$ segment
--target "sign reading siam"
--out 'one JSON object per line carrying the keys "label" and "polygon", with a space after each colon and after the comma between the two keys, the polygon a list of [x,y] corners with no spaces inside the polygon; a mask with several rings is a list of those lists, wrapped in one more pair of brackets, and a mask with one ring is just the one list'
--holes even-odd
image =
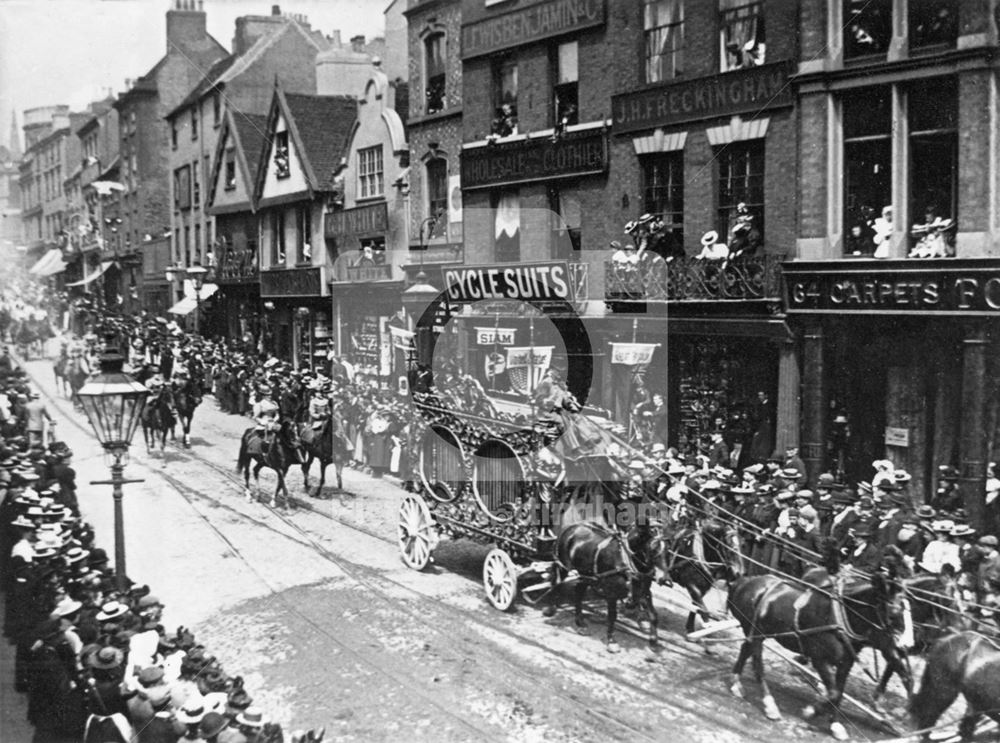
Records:
{"label": "sign reading siam", "polygon": [[510,264],[450,267],[442,269],[443,281],[449,301],[460,302],[503,299],[527,301],[538,300],[560,300],[573,301],[567,262],[546,262],[520,265]]}

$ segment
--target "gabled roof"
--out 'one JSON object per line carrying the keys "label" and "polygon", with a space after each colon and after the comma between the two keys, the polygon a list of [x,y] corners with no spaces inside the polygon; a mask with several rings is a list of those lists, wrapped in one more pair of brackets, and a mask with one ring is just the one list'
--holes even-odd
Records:
{"label": "gabled roof", "polygon": [[255,191],[255,199],[260,199],[267,171],[266,163],[270,157],[274,131],[279,114],[283,115],[288,127],[290,142],[300,156],[310,192],[327,192],[335,190],[335,176],[341,165],[357,116],[357,100],[350,96],[322,96],[285,93],[277,85],[267,121],[266,141],[262,150]]}
{"label": "gabled roof", "polygon": [[234,65],[239,58],[235,55],[229,55],[215,63],[201,80],[177,106],[165,115],[168,120],[196,102],[217,85],[224,72]]}
{"label": "gabled roof", "polygon": [[236,58],[235,63],[220,76],[219,82],[224,83],[231,81],[243,73],[251,66],[272,46],[281,38],[286,35],[294,32],[299,34],[309,42],[319,52],[325,50],[326,46],[321,45],[314,37],[304,30],[296,20],[288,18],[286,23],[282,24],[280,28],[257,39],[251,47],[241,56]]}
{"label": "gabled roof", "polygon": [[209,184],[208,205],[214,205],[216,187],[219,181],[219,174],[225,160],[225,151],[230,140],[233,141],[238,168],[244,180],[244,185],[251,202],[251,211],[255,210],[255,188],[258,167],[262,161],[262,154],[268,117],[261,115],[238,113],[227,107],[223,124],[223,129],[218,139],[213,168]]}

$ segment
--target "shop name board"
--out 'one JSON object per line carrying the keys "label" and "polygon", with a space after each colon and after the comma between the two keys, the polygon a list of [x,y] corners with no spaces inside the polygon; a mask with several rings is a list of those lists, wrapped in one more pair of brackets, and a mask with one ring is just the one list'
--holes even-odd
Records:
{"label": "shop name board", "polygon": [[322,267],[294,269],[283,269],[260,272],[260,293],[262,297],[317,296],[322,296]]}
{"label": "shop name board", "polygon": [[601,133],[588,134],[564,137],[555,142],[548,138],[511,142],[463,150],[461,160],[461,177],[464,190],[562,177],[601,173],[606,170],[608,161],[606,137]]}
{"label": "shop name board", "polygon": [[385,201],[377,203],[329,213],[326,215],[325,234],[327,238],[333,238],[357,235],[385,234],[388,228],[388,216],[387,205]]}
{"label": "shop name board", "polygon": [[617,133],[668,126],[691,121],[754,112],[793,104],[794,98],[789,81],[792,62],[783,61],[775,63],[617,95],[612,98],[612,129]]}
{"label": "shop name board", "polygon": [[490,17],[464,26],[462,32],[461,57],[467,59],[603,24],[605,16],[605,0],[550,0],[500,15]]}
{"label": "shop name board", "polygon": [[507,346],[514,345],[516,329],[510,328],[492,328],[476,327],[476,336],[478,345],[500,345]]}
{"label": "shop name board", "polygon": [[503,299],[527,301],[532,300],[560,300],[573,301],[567,262],[549,262],[536,264],[516,265],[509,264],[447,268],[441,270],[449,301],[464,302],[497,299]]}
{"label": "shop name board", "polygon": [[905,428],[895,427],[885,427],[885,444],[891,446],[909,447],[909,430]]}
{"label": "shop name board", "polygon": [[936,270],[901,268],[865,271],[851,270],[814,273],[802,269],[786,268],[785,274],[789,312],[876,312],[884,314],[906,314],[914,312],[932,314],[1000,314],[1000,265],[951,270]]}

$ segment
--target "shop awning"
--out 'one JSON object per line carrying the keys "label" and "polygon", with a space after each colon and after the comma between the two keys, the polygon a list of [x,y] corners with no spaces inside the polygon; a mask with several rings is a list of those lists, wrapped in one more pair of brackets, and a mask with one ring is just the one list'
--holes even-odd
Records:
{"label": "shop awning", "polygon": [[113,260],[108,262],[102,263],[100,268],[96,272],[85,278],[79,281],[66,284],[67,287],[84,286],[92,282],[104,274],[114,264]]}
{"label": "shop awning", "polygon": [[167,310],[168,313],[179,315],[186,315],[195,310],[197,303],[194,297],[184,297],[174,305]]}
{"label": "shop awning", "polygon": [[67,264],[63,261],[61,249],[56,248],[51,248],[29,269],[29,273],[39,276],[48,276],[65,270]]}

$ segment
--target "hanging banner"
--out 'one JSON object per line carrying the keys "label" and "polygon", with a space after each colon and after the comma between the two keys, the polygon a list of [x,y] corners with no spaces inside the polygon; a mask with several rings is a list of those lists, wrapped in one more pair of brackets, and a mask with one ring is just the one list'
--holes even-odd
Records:
{"label": "hanging banner", "polygon": [[611,363],[625,365],[645,365],[651,362],[654,351],[661,344],[635,343],[612,343],[612,356]]}
{"label": "hanging banner", "polygon": [[507,370],[510,377],[511,383],[515,390],[523,394],[529,394],[537,387],[550,364],[554,346],[531,346],[527,347],[508,347],[507,352]]}
{"label": "hanging banner", "polygon": [[512,328],[500,328],[476,327],[475,330],[478,345],[494,345],[511,346],[514,342],[516,329]]}
{"label": "hanging banner", "polygon": [[414,349],[414,332],[395,327],[390,325],[388,328],[391,334],[393,347],[405,351],[409,351]]}

